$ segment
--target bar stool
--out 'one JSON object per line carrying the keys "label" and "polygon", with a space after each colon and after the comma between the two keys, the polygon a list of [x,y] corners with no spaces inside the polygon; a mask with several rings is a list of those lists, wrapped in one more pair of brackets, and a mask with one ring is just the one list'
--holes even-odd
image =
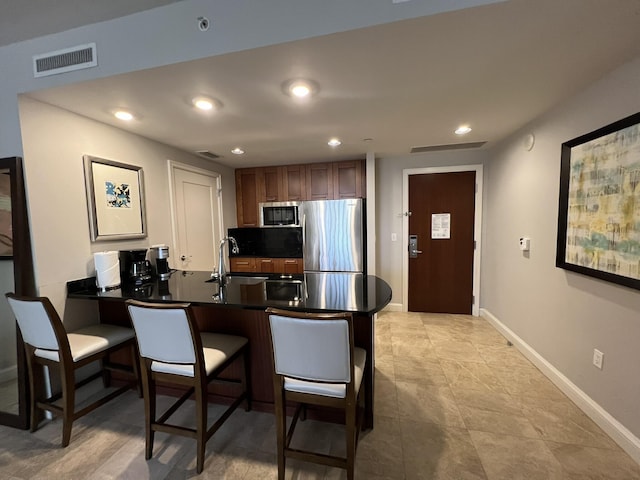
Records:
{"label": "bar stool", "polygon": [[[274,370],[273,377],[277,431],[278,479],[284,480],[286,457],[346,469],[348,480],[353,480],[356,450],[362,423],[364,409],[357,407],[363,397],[362,379],[366,360],[366,350],[354,346],[352,313],[318,314],[287,311],[268,307],[266,311],[269,317]],[[333,456],[289,447],[303,406],[308,404],[342,409],[345,414],[346,457]],[[288,401],[298,403],[288,431],[286,427],[286,405]]]}
{"label": "bar stool", "polygon": [[[244,337],[206,332],[200,332],[194,319],[191,307],[187,304],[158,304],[127,300],[127,307],[136,335],[139,351],[145,410],[146,447],[145,457],[148,461],[153,454],[154,433],[158,431],[197,439],[197,474],[203,471],[206,443],[242,402],[246,400],[246,411],[250,410],[250,395],[248,347],[248,340]],[[241,392],[216,421],[208,428],[207,412],[208,384],[213,382],[240,385]],[[156,401],[158,383],[188,387],[187,391],[160,416],[156,417]],[[168,423],[169,419],[188,398],[195,395],[196,411],[196,428],[189,428]],[[236,360],[240,361],[242,373],[239,379],[220,378],[220,373]]]}
{"label": "bar stool", "polygon": [[[132,353],[134,377],[138,379],[135,349],[134,331],[129,328],[105,324],[93,325],[67,333],[57,312],[47,297],[26,297],[7,292],[6,297],[18,323],[25,345],[30,393],[30,422],[31,432],[36,431],[38,423],[37,409],[46,410],[63,417],[62,448],[69,445],[73,421],[89,413],[110,400],[130,389],[131,385],[128,383],[77,411],[75,409],[75,395],[77,389],[102,375],[107,387],[108,375],[105,370],[127,370],[108,361],[108,356],[118,350],[127,349]],[[61,392],[46,398],[39,398],[36,386],[36,365],[49,367],[49,371],[57,370],[59,373]],[[102,370],[77,383],[74,374],[80,367],[96,361],[101,362]],[[54,403],[61,399],[61,405]]]}

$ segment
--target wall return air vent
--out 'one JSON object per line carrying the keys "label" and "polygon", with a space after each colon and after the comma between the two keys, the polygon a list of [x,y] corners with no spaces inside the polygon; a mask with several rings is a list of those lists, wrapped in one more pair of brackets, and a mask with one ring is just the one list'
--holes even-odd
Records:
{"label": "wall return air vent", "polygon": [[196,153],[201,156],[208,159],[213,160],[220,158],[220,155],[217,154],[207,150],[200,150],[196,151]]}
{"label": "wall return air vent", "polygon": [[84,69],[97,66],[97,52],[95,43],[90,43],[52,52],[33,56],[34,77],[40,77],[63,73],[75,70]]}
{"label": "wall return air vent", "polygon": [[412,147],[410,153],[422,153],[439,151],[452,150],[468,149],[479,148],[486,144],[486,141],[479,142],[474,142],[453,144],[439,145],[428,146]]}

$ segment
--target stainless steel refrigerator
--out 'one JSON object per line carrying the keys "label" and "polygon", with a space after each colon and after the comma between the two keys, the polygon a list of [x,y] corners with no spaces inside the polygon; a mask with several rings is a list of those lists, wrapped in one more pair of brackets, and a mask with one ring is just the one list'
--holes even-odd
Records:
{"label": "stainless steel refrigerator", "polygon": [[366,231],[364,218],[365,212],[363,199],[347,199],[343,200],[309,201],[303,202],[302,210],[304,273],[315,272],[339,272],[366,273]]}

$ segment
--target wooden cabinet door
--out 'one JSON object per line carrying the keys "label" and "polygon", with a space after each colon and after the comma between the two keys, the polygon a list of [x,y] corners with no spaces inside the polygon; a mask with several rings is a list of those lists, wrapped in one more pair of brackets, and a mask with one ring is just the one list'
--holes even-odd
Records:
{"label": "wooden cabinet door", "polygon": [[303,262],[301,258],[282,258],[278,259],[277,272],[284,274],[303,274]]}
{"label": "wooden cabinet door", "polygon": [[256,261],[256,271],[263,273],[278,273],[278,270],[276,268],[276,259],[268,258],[257,258]]}
{"label": "wooden cabinet door", "polygon": [[284,167],[265,167],[260,169],[260,174],[258,178],[258,182],[261,188],[260,202],[273,202],[282,201],[285,197],[284,193],[283,176]]}
{"label": "wooden cabinet door", "polygon": [[362,160],[354,160],[356,161],[337,162],[333,164],[334,194],[334,199],[357,198],[364,198],[366,186],[364,163]]}
{"label": "wooden cabinet door", "polygon": [[321,163],[307,165],[306,184],[306,200],[328,200],[334,198],[333,173],[333,164],[329,163]]}
{"label": "wooden cabinet door", "polygon": [[258,171],[254,168],[238,169],[235,171],[236,177],[236,194],[237,222],[239,227],[253,227],[258,226],[259,222],[258,211]]}
{"label": "wooden cabinet door", "polygon": [[283,192],[284,196],[283,201],[300,201],[305,200],[306,191],[305,186],[305,175],[306,169],[304,165],[291,165],[283,168]]}
{"label": "wooden cabinet door", "polygon": [[250,273],[256,271],[256,263],[254,258],[238,257],[230,258],[230,272],[243,272]]}

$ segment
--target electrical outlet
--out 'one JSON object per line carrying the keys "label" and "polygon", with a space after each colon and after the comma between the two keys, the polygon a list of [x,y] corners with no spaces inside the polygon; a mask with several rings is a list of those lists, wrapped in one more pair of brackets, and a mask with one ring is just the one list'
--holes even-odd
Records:
{"label": "electrical outlet", "polygon": [[603,358],[604,356],[603,352],[599,351],[598,349],[594,349],[593,356],[593,365],[600,369],[604,368],[603,367]]}

